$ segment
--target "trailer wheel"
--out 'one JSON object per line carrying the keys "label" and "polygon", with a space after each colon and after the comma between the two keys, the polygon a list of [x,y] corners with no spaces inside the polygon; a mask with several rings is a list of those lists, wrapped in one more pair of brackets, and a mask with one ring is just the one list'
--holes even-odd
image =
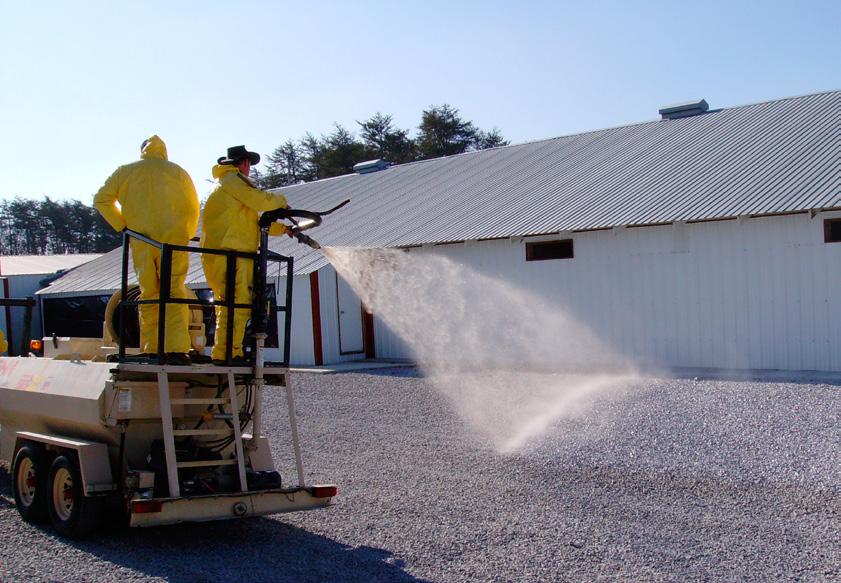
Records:
{"label": "trailer wheel", "polygon": [[54,527],[59,534],[68,538],[79,538],[88,534],[98,526],[101,517],[99,500],[92,497],[85,496],[83,491],[81,473],[75,456],[62,454],[56,457],[51,466],[48,481],[49,501],[48,506],[50,518]]}
{"label": "trailer wheel", "polygon": [[12,483],[14,497],[17,509],[22,518],[27,522],[35,524],[42,524],[48,521],[47,487],[48,469],[48,462],[44,450],[31,443],[25,443],[18,451],[13,462],[12,473],[13,478]]}

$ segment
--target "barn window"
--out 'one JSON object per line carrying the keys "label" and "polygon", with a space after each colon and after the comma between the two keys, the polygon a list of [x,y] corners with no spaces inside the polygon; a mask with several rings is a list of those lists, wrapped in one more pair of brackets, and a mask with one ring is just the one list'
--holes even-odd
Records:
{"label": "barn window", "polygon": [[825,242],[828,243],[837,242],[841,242],[841,217],[836,219],[825,219],[824,222]]}
{"label": "barn window", "polygon": [[526,243],[526,261],[536,261],[558,259],[568,259],[573,258],[573,239],[564,239],[566,240]]}

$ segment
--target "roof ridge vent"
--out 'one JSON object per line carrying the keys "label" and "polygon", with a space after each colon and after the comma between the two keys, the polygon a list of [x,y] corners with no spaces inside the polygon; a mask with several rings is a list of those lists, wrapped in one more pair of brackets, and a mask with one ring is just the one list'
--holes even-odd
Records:
{"label": "roof ridge vent", "polygon": [[353,171],[358,174],[365,174],[375,172],[386,169],[390,166],[390,163],[383,159],[376,159],[358,163],[353,166]]}
{"label": "roof ridge vent", "polygon": [[670,120],[699,115],[708,111],[709,106],[705,99],[701,99],[664,106],[658,110],[662,120]]}

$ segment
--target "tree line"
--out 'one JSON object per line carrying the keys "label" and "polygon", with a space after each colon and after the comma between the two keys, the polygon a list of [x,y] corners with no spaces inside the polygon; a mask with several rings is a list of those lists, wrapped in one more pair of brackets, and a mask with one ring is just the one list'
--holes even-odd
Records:
{"label": "tree line", "polygon": [[101,217],[95,209],[77,200],[55,201],[46,196],[41,200],[18,198],[0,201],[0,252],[4,255],[33,255],[87,253],[106,253],[121,244],[121,235],[115,232]]}
{"label": "tree line", "polygon": [[[287,140],[265,157],[262,170],[252,169],[252,178],[261,188],[274,188],[352,173],[354,164],[371,159],[381,159],[397,164],[485,149],[509,144],[498,130],[482,131],[471,121],[463,119],[458,110],[446,104],[423,110],[416,135],[411,136],[409,130],[396,127],[391,115],[376,113],[367,120],[359,122],[359,137],[336,122],[331,133],[317,137],[308,132],[299,141]],[[41,200],[27,199],[20,197],[0,202],[0,255],[28,255],[107,252],[120,245],[121,237],[101,217],[95,209],[77,200],[55,201],[46,196]]]}
{"label": "tree line", "polygon": [[480,130],[472,121],[463,119],[458,109],[445,104],[424,110],[415,137],[411,136],[409,131],[395,126],[392,116],[378,112],[365,121],[357,121],[359,136],[337,123],[331,133],[317,137],[308,132],[298,141],[289,139],[274,149],[272,153],[265,157],[262,170],[252,169],[252,178],[261,188],[273,188],[352,173],[354,164],[371,159],[382,159],[395,164],[459,154],[466,152],[507,145],[500,131],[495,128],[489,131]]}

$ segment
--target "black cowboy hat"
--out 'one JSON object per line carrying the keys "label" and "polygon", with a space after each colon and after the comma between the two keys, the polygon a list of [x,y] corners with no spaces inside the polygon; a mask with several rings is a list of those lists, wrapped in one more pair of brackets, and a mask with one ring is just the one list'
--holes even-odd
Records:
{"label": "black cowboy hat", "polygon": [[227,156],[218,158],[217,163],[224,165],[237,165],[247,158],[252,166],[253,166],[259,163],[261,158],[259,154],[255,152],[248,152],[244,145],[238,145],[240,146],[229,147],[227,150]]}

